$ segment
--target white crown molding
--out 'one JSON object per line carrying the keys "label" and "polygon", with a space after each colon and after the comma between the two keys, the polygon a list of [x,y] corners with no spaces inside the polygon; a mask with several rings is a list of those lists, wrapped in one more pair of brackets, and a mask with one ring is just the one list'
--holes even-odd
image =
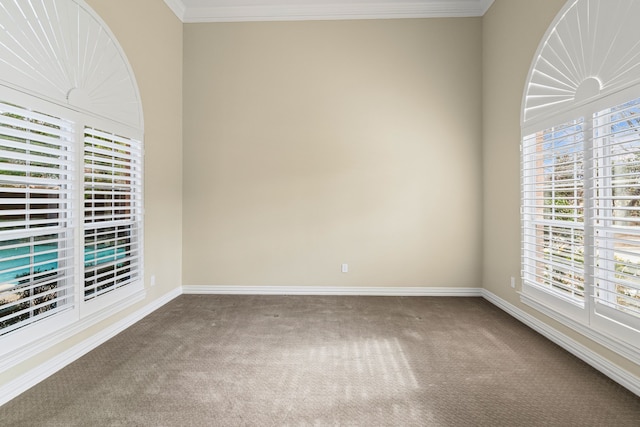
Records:
{"label": "white crown molding", "polygon": [[274,1],[269,4],[228,6],[221,5],[216,6],[212,0],[212,6],[189,7],[181,0],[164,0],[177,17],[186,23],[217,22],[270,21],[326,20],[369,19],[418,18],[445,17],[474,17],[483,16],[495,0],[412,0],[400,2],[389,0],[382,2],[333,2],[326,4],[320,1],[310,4],[284,4]]}
{"label": "white crown molding", "polygon": [[494,0],[480,0],[481,5],[480,6],[481,11],[482,11],[481,15],[483,16],[489,9],[494,2]]}
{"label": "white crown molding", "polygon": [[186,11],[186,7],[182,1],[183,0],[164,0],[165,3],[179,19],[183,22],[184,22],[185,13]]}

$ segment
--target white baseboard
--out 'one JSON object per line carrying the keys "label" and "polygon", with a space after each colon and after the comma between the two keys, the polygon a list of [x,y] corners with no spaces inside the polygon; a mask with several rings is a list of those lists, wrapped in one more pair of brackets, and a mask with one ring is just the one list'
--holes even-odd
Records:
{"label": "white baseboard", "polygon": [[152,302],[132,314],[58,355],[24,374],[16,379],[5,384],[0,389],[0,406],[6,403],[17,396],[81,357],[108,340],[178,296],[182,293],[180,288],[176,288],[175,290]]}
{"label": "white baseboard", "polygon": [[483,288],[482,295],[485,299],[558,345],[567,351],[585,362],[640,397],[640,378],[612,363],[608,360],[564,334],[555,329]]}
{"label": "white baseboard", "polygon": [[249,295],[349,295],[372,296],[445,296],[478,297],[482,296],[481,288],[415,287],[323,287],[317,286],[313,287],[301,286],[202,286],[192,285],[182,287],[184,294],[226,294]]}

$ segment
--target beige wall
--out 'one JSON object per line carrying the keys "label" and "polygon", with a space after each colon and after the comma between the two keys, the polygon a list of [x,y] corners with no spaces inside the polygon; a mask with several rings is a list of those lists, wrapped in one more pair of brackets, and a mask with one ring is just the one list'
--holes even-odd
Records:
{"label": "beige wall", "polygon": [[[184,47],[185,132],[184,137],[184,285],[411,286],[480,287],[481,266],[481,18],[364,21],[207,24],[185,24]],[[349,263],[350,273],[340,274],[340,263]]]}
{"label": "beige wall", "polygon": [[[640,377],[640,367],[635,365],[579,335],[537,313],[519,302],[520,278],[520,178],[519,171],[520,115],[523,92],[531,62],[539,44],[547,29],[566,1],[559,0],[532,1],[528,0],[496,0],[483,20],[483,152],[484,164],[483,185],[484,209],[483,270],[483,287],[498,296],[535,316]],[[518,285],[515,290],[509,286],[511,276],[517,278]]]}
{"label": "beige wall", "polygon": [[[145,138],[144,142],[145,156],[145,276],[148,300],[154,299],[181,285],[182,263],[182,109],[182,57],[183,53],[182,24],[163,1],[153,0],[89,0],[87,1],[108,25],[120,43],[135,73],[142,99],[145,124]],[[155,276],[156,285],[149,288],[151,276]]]}
{"label": "beige wall", "polygon": [[[110,28],[122,46],[133,68],[141,94],[145,121],[145,266],[147,298],[121,313],[79,334],[0,375],[0,385],[10,381],[72,347],[83,340],[102,331],[138,309],[181,285],[181,271],[182,209],[181,202],[182,180],[182,24],[161,0],[87,0],[88,4],[98,13]],[[149,287],[150,275],[156,275],[156,287]]]}

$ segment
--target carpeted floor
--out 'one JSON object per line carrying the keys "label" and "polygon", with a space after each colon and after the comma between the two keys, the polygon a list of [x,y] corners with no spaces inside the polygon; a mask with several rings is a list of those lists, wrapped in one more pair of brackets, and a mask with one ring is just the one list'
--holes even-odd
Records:
{"label": "carpeted floor", "polygon": [[35,387],[0,408],[1,426],[472,426],[640,426],[640,398],[620,386],[480,298],[304,296],[191,296],[183,295]]}

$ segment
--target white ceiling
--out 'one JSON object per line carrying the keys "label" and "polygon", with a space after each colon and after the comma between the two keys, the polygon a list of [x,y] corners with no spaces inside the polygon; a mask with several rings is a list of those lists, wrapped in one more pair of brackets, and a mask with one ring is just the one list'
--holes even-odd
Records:
{"label": "white ceiling", "polygon": [[292,20],[366,19],[445,17],[459,17],[482,16],[495,0],[163,0],[183,22],[271,21]]}

